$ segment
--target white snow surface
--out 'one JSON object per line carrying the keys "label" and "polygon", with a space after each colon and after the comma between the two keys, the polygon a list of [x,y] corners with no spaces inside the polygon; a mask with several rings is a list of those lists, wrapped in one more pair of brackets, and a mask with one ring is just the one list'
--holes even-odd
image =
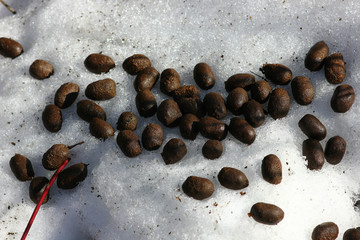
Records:
{"label": "white snow surface", "polygon": [[[20,239],[35,206],[28,196],[29,182],[19,182],[10,170],[9,160],[16,153],[24,155],[32,161],[36,176],[52,177],[53,172],[44,169],[41,164],[42,155],[54,144],[59,143],[70,145],[82,141],[86,142],[70,151],[71,163],[87,162],[89,171],[87,179],[72,190],[60,190],[55,183],[50,192],[51,199],[41,207],[27,239],[67,239],[178,239],[297,240],[310,239],[314,227],[322,222],[333,221],[339,226],[339,240],[346,230],[360,225],[360,211],[353,206],[360,196],[359,138],[360,134],[360,105],[357,97],[350,111],[343,114],[334,113],[329,105],[335,86],[325,80],[324,71],[311,72],[304,67],[304,57],[311,46],[322,39],[329,45],[330,53],[341,52],[346,62],[347,75],[344,83],[349,84],[359,93],[360,64],[359,60],[360,40],[360,4],[358,0],[310,0],[292,1],[288,0],[204,1],[150,1],[62,0],[24,1],[6,0],[18,12],[15,16],[0,4],[0,37],[7,37],[20,41],[25,52],[14,60],[0,56],[0,142],[1,146],[0,157],[0,239]],[[123,59],[138,53],[145,54],[160,72],[167,68],[174,68],[179,72],[183,85],[195,83],[191,74],[197,62],[206,62],[213,68],[217,84],[209,91],[200,91],[203,98],[207,92],[218,91],[226,98],[224,83],[232,74],[252,71],[261,75],[259,68],[265,63],[280,63],[289,67],[295,76],[303,75],[309,77],[315,89],[315,98],[310,106],[299,106],[291,95],[290,85],[285,86],[292,99],[290,113],[284,118],[276,121],[268,116],[264,124],[256,129],[257,137],[252,145],[246,146],[230,135],[223,141],[224,153],[219,159],[211,161],[202,156],[201,149],[206,139],[199,135],[195,141],[185,140],[188,152],[185,158],[173,165],[166,165],[161,157],[162,148],[152,152],[144,150],[137,158],[126,158],[116,143],[117,130],[114,137],[101,141],[90,134],[89,125],[76,115],[76,102],[86,98],[84,92],[88,84],[99,79],[112,78],[117,84],[117,94],[114,99],[96,102],[105,109],[110,124],[115,128],[118,117],[124,110],[138,114],[135,104],[134,76],[128,75],[122,68]],[[302,143],[306,138],[296,124],[307,113],[315,114],[327,128],[327,138],[320,142],[324,148],[328,138],[341,135],[347,141],[347,151],[341,163],[334,166],[326,162],[320,171],[309,171],[302,153]],[[76,82],[80,87],[80,93],[74,105],[62,111],[64,122],[59,133],[49,133],[42,124],[41,114],[45,106],[52,103],[56,91],[64,82]],[[252,205],[258,202],[273,203],[285,211],[285,218],[276,226],[263,225],[248,216]],[[189,197],[182,192],[181,185],[191,175],[209,178],[214,184],[216,190],[210,198],[200,201]],[[246,174],[251,184],[241,191],[226,189],[217,181],[217,173],[225,166],[238,168]],[[278,185],[271,185],[261,177],[261,160],[270,153],[276,154],[281,160],[283,168],[283,181]],[[89,54],[100,52],[114,58],[116,67],[108,73],[99,75],[89,72],[82,63]],[[35,59],[45,59],[54,65],[55,75],[42,81],[32,78],[27,70]],[[150,118],[140,118],[136,132],[139,138],[147,123],[160,123],[154,116]],[[164,127],[164,142],[180,135],[178,127],[172,129]],[[158,82],[153,91],[159,103],[167,97],[160,92]],[[228,123],[233,115],[229,114],[224,122]]]}

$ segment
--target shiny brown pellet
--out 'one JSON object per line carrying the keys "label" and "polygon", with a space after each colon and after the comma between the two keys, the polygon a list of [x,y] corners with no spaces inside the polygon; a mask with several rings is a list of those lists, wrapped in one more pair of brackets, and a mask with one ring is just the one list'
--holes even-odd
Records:
{"label": "shiny brown pellet", "polygon": [[346,142],[342,137],[338,136],[333,136],[335,137],[330,138],[326,144],[325,151],[325,158],[327,162],[334,165],[340,163],[346,151]]}
{"label": "shiny brown pellet", "polygon": [[314,96],[314,89],[310,81],[307,77],[301,76],[296,76],[291,82],[291,87],[293,96],[296,102],[301,105],[308,105],[308,104],[312,103]]}
{"label": "shiny brown pellet", "polygon": [[[38,203],[41,198],[42,194],[44,193],[45,189],[48,185],[49,181],[46,177],[36,177],[32,179],[32,180],[29,187],[29,195],[31,200],[36,204]],[[48,203],[47,202],[49,198],[50,192],[51,191],[49,191],[45,197],[42,204]]]}
{"label": "shiny brown pellet", "polygon": [[169,68],[170,69],[166,69],[161,73],[160,80],[160,90],[164,93],[168,95],[171,95],[172,92],[180,87],[180,80],[181,82],[180,76],[175,69]]}
{"label": "shiny brown pellet", "polygon": [[147,125],[142,134],[142,144],[145,149],[149,151],[159,149],[163,142],[163,131],[161,126],[157,124],[151,123]]}
{"label": "shiny brown pellet", "polygon": [[49,78],[52,74],[53,76],[54,71],[53,66],[48,62],[47,61],[38,59],[39,60],[35,60],[31,65],[29,69],[29,72],[31,76],[39,80],[44,80],[42,79]]}
{"label": "shiny brown pellet", "polygon": [[62,144],[55,144],[49,149],[44,154],[42,158],[42,164],[45,169],[50,170],[55,170],[60,167],[63,163],[63,162],[69,158],[69,150],[78,145],[82,144],[84,142],[81,142],[74,145],[70,146],[69,146]]}
{"label": "shiny brown pellet", "polygon": [[196,115],[192,114],[186,114],[182,116],[179,123],[179,127],[181,135],[184,139],[187,139],[194,140],[199,132],[199,119]]}
{"label": "shiny brown pellet", "polygon": [[335,240],[337,237],[339,233],[339,229],[337,225],[335,223],[331,222],[324,222],[324,223],[317,225],[314,229],[311,236],[312,240]]}
{"label": "shiny brown pellet", "polygon": [[34,175],[34,171],[30,160],[24,156],[20,154],[15,154],[10,160],[9,164],[12,171],[16,178],[21,181],[25,181],[33,179]]}
{"label": "shiny brown pellet", "polygon": [[42,121],[46,129],[51,132],[57,132],[61,129],[62,125],[62,114],[60,108],[55,105],[51,104],[49,105],[47,105],[42,113]]}
{"label": "shiny brown pellet", "polygon": [[206,111],[203,103],[200,99],[192,98],[182,98],[177,101],[177,102],[180,109],[183,115],[189,113],[193,114],[199,117],[201,117],[205,116]]}
{"label": "shiny brown pellet", "polygon": [[269,95],[271,91],[271,87],[269,83],[268,82],[264,80],[260,80],[251,85],[251,97],[260,103],[265,103],[268,99]]}
{"label": "shiny brown pellet", "polygon": [[101,119],[105,121],[106,119],[106,114],[103,108],[100,107],[100,106],[93,102],[89,100],[82,100],[77,103],[77,113],[79,117],[88,122],[90,122],[92,119],[96,117]]}
{"label": "shiny brown pellet", "polygon": [[273,154],[268,154],[262,161],[261,169],[264,180],[272,184],[277,184],[281,183],[282,179],[282,165],[280,160],[277,156]]}
{"label": "shiny brown pellet", "polygon": [[261,126],[265,120],[265,116],[263,108],[261,104],[256,101],[257,100],[252,99],[244,104],[242,110],[245,118],[250,125],[256,128],[257,127]]}
{"label": "shiny brown pellet", "polygon": [[189,176],[182,185],[182,189],[186,195],[193,198],[198,200],[202,200],[209,197],[213,194],[214,190],[214,184],[208,179],[200,177],[193,176]]}
{"label": "shiny brown pellet", "polygon": [[23,53],[23,48],[21,44],[16,41],[9,38],[5,38],[4,37],[0,38],[0,54],[4,56],[5,57],[15,58]]}
{"label": "shiny brown pellet", "polygon": [[215,83],[215,78],[213,72],[211,68],[207,63],[202,62],[200,63],[199,63],[194,67],[193,74],[194,79],[196,83],[201,89],[206,90],[207,90],[213,87]]}
{"label": "shiny brown pellet", "polygon": [[325,76],[328,82],[334,84],[338,84],[342,83],[346,76],[346,72],[345,63],[343,59],[343,57],[341,53],[334,53],[325,59],[325,67],[324,65],[325,72]]}
{"label": "shiny brown pellet", "polygon": [[138,138],[134,132],[130,130],[123,130],[121,131],[120,131],[117,137],[117,143],[120,148],[126,157],[135,157],[141,154],[141,149],[140,142]]}
{"label": "shiny brown pellet", "polygon": [[264,64],[262,68],[260,68],[260,71],[264,74],[266,78],[272,81],[273,83],[281,85],[285,85],[289,83],[292,79],[292,74],[291,70],[287,67],[281,64]]}
{"label": "shiny brown pellet", "polygon": [[187,85],[180,87],[173,91],[172,94],[173,97],[175,101],[177,101],[183,98],[187,98],[200,99],[200,95],[199,91],[195,86],[191,85]]}
{"label": "shiny brown pellet", "polygon": [[127,73],[131,75],[135,75],[139,74],[142,70],[151,66],[151,62],[149,58],[144,55],[140,54],[136,54],[127,58],[123,63],[123,68]]}
{"label": "shiny brown pellet", "polygon": [[246,91],[243,88],[237,87],[230,92],[226,99],[226,105],[230,112],[231,111],[234,115],[238,115],[242,114],[242,108],[245,103],[248,102],[248,95]]}
{"label": "shiny brown pellet", "polygon": [[137,116],[134,113],[130,112],[123,112],[119,117],[118,121],[117,122],[117,130],[130,130],[134,131],[135,130],[137,126],[138,120]]}
{"label": "shiny brown pellet", "polygon": [[251,85],[255,82],[255,78],[252,74],[244,73],[241,73],[233,75],[225,82],[225,88],[227,92],[231,92],[234,89],[238,87],[243,88],[246,90],[249,90]]}
{"label": "shiny brown pellet", "polygon": [[219,93],[215,92],[211,92],[206,94],[203,100],[204,106],[208,115],[217,119],[222,119],[226,117],[227,111],[225,102],[223,98]]}
{"label": "shiny brown pellet", "polygon": [[82,163],[77,163],[67,168],[60,172],[58,176],[57,182],[57,186],[62,189],[72,189],[76,187],[80,182],[84,181],[87,176],[87,166],[89,165]]}
{"label": "shiny brown pellet", "polygon": [[111,69],[115,67],[115,64],[112,58],[108,56],[107,55],[94,53],[95,54],[91,54],[85,59],[84,64],[85,66],[90,72],[98,74],[105,73],[106,73]]}
{"label": "shiny brown pellet", "polygon": [[85,92],[86,97],[93,100],[107,100],[112,98],[116,96],[116,85],[115,81],[109,78],[101,80],[100,80],[93,82],[86,87]]}
{"label": "shiny brown pellet", "polygon": [[154,115],[157,111],[157,104],[156,99],[152,92],[148,89],[144,89],[146,90],[139,92],[136,96],[135,101],[136,99],[136,106],[140,116],[145,117],[149,117]]}
{"label": "shiny brown pellet", "polygon": [[173,164],[180,161],[187,153],[187,149],[185,144],[184,141],[178,138],[172,138],[172,139],[168,141],[165,145],[161,154],[162,157],[166,165],[171,164]]}
{"label": "shiny brown pellet", "polygon": [[250,214],[253,218],[257,222],[269,225],[275,225],[279,223],[284,217],[284,211],[276,205],[260,202],[253,205],[250,211]]}
{"label": "shiny brown pellet", "polygon": [[290,98],[287,91],[285,89],[281,88],[276,88],[271,92],[268,105],[268,112],[273,119],[277,119],[285,117],[289,111],[290,107]]}
{"label": "shiny brown pellet", "polygon": [[70,82],[69,82],[60,86],[60,88],[56,91],[54,99],[54,102],[58,107],[63,109],[68,107],[73,104],[77,97],[79,93],[79,87],[77,84]]}
{"label": "shiny brown pellet", "polygon": [[217,177],[221,185],[227,188],[234,190],[240,190],[249,186],[249,182],[245,174],[241,171],[235,168],[227,167],[223,167],[220,171]]}
{"label": "shiny brown pellet", "polygon": [[202,136],[206,137],[206,138],[218,140],[222,140],[226,138],[228,130],[228,128],[225,123],[215,118],[207,116],[204,116],[199,122],[199,130]]}
{"label": "shiny brown pellet", "polygon": [[327,45],[324,41],[320,41],[311,47],[305,58],[304,64],[305,62],[305,67],[311,71],[319,71],[322,67],[324,63],[325,58],[328,56],[329,50],[328,46]]}
{"label": "shiny brown pellet", "polygon": [[303,156],[305,156],[308,163],[307,167],[311,170],[320,170],[324,164],[325,160],[323,149],[321,145],[318,140],[312,139],[308,139],[303,142],[302,148],[302,152]]}
{"label": "shiny brown pellet", "polygon": [[334,93],[331,99],[331,106],[334,112],[340,113],[344,113],[348,111],[351,107],[355,99],[355,94],[354,89],[349,85],[346,84],[338,86],[335,90]]}
{"label": "shiny brown pellet", "polygon": [[202,149],[202,153],[205,158],[213,160],[218,158],[222,155],[223,149],[222,143],[218,140],[216,140],[210,139],[212,140],[208,140],[203,146]]}
{"label": "shiny brown pellet", "polygon": [[134,87],[137,92],[138,92],[142,91],[146,89],[151,90],[158,80],[160,75],[158,71],[154,68],[152,67],[148,67],[139,72],[139,73],[136,77],[134,83]]}
{"label": "shiny brown pellet", "polygon": [[302,117],[298,123],[298,125],[304,134],[310,138],[311,138],[321,141],[319,140],[323,140],[326,136],[327,130],[326,132],[326,127],[322,124],[320,120],[315,117],[314,115],[310,114],[306,114],[303,118]]}
{"label": "shiny brown pellet", "polygon": [[255,141],[256,135],[255,131],[253,128],[246,120],[239,117],[235,117],[230,119],[229,132],[237,139],[243,143],[250,145]]}
{"label": "shiny brown pellet", "polygon": [[175,101],[170,99],[165,99],[159,106],[157,110],[157,117],[159,121],[163,124],[168,127],[173,127],[177,126],[182,114],[178,105]]}
{"label": "shiny brown pellet", "polygon": [[343,236],[343,240],[360,240],[360,229],[359,227],[357,228],[353,228],[346,230]]}
{"label": "shiny brown pellet", "polygon": [[92,135],[97,138],[100,139],[104,140],[114,135],[114,130],[113,128],[110,124],[103,120],[99,118],[93,118],[91,122],[90,123],[89,127],[91,135]]}

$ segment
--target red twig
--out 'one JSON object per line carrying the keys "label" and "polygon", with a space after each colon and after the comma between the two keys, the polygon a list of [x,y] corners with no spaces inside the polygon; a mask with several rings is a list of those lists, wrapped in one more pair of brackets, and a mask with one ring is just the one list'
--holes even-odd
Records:
{"label": "red twig", "polygon": [[50,180],[49,184],[48,184],[43,193],[31,217],[23,234],[21,240],[25,240],[28,233],[37,214],[39,210],[41,205],[42,205],[43,201],[48,193],[51,187],[55,181],[59,174],[67,164],[69,162],[68,158],[67,160],[65,160],[63,164],[59,167]]}

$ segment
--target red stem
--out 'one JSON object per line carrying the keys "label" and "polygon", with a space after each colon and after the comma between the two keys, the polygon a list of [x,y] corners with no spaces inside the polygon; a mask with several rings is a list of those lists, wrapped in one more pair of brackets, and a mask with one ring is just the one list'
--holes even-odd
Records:
{"label": "red stem", "polygon": [[43,202],[51,187],[55,181],[59,174],[64,168],[68,163],[69,161],[68,159],[63,162],[63,163],[57,170],[54,174],[50,180],[49,184],[46,187],[37,205],[36,206],[32,215],[22,236],[21,240],[25,240],[28,233],[37,214]]}

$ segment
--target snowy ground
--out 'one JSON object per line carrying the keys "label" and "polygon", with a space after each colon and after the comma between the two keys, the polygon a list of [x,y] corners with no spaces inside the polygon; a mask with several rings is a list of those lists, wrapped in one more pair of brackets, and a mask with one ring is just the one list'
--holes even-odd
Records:
{"label": "snowy ground", "polygon": [[[28,196],[29,182],[17,182],[9,167],[9,160],[16,152],[25,155],[32,161],[37,176],[51,177],[52,173],[41,166],[42,154],[55,143],[73,144],[80,141],[86,143],[71,150],[72,163],[89,163],[89,177],[74,190],[60,190],[54,184],[49,202],[42,206],[27,239],[216,239],[297,240],[310,239],[313,228],[322,222],[334,221],[340,228],[339,240],[346,229],[360,226],[360,211],[353,207],[360,194],[359,138],[360,134],[360,106],[358,97],[349,113],[335,114],[330,107],[330,99],[336,86],[329,84],[325,79],[323,71],[312,73],[305,68],[303,62],[306,53],[315,42],[323,40],[328,44],[331,53],[342,52],[346,62],[347,76],[344,82],[353,86],[356,93],[360,93],[359,81],[360,7],[358,0],[267,1],[263,0],[231,1],[148,1],[62,0],[24,1],[6,0],[18,12],[14,16],[0,4],[0,37],[9,37],[21,42],[25,53],[13,60],[0,56],[0,132],[1,136],[0,167],[0,233],[1,239],[20,239],[35,206]],[[73,81],[80,86],[79,100],[86,98],[84,92],[87,85],[93,81],[109,77],[117,82],[117,97],[99,103],[107,112],[109,123],[115,127],[118,116],[125,111],[137,112],[134,102],[136,92],[132,85],[133,77],[125,73],[121,66],[124,58],[136,53],[146,54],[159,71],[172,67],[178,71],[184,84],[195,84],[192,78],[192,69],[199,62],[206,62],[213,68],[217,83],[211,91],[218,91],[225,97],[224,81],[233,74],[252,71],[260,74],[259,69],[264,62],[285,64],[292,70],[293,76],[306,75],[315,87],[315,101],[309,106],[299,106],[292,98],[291,109],[287,118],[275,121],[268,117],[264,125],[256,129],[258,139],[249,147],[229,136],[223,141],[224,153],[220,159],[213,161],[206,160],[200,152],[205,140],[201,135],[194,141],[187,140],[188,154],[181,162],[167,167],[160,156],[162,149],[152,152],[145,151],[133,160],[125,157],[116,144],[116,135],[104,142],[91,136],[87,124],[76,115],[76,104],[63,111],[63,128],[56,134],[47,132],[41,123],[41,113],[46,105],[52,103],[56,89],[65,82]],[[342,162],[335,166],[326,163],[321,171],[309,171],[300,150],[305,136],[297,126],[298,120],[307,113],[315,114],[327,127],[328,137],[321,142],[323,146],[330,137],[340,134],[347,142],[347,152]],[[216,192],[208,199],[200,201],[187,197],[180,189],[183,182],[190,174],[212,179]],[[284,209],[285,219],[276,226],[263,225],[248,217],[251,206],[257,202],[270,202]],[[246,174],[250,183],[245,195],[222,187],[215,178],[223,166],[237,167]],[[262,179],[260,165],[263,157],[271,153],[276,154],[283,163],[283,182],[277,186],[271,185]],[[97,75],[86,70],[83,61],[90,53],[101,52],[112,57],[118,66],[107,74]],[[35,59],[45,59],[53,64],[56,73],[50,78],[42,81],[36,80],[29,75],[28,68]],[[153,117],[140,120],[136,133],[139,137],[147,123],[159,121]],[[179,130],[164,128],[166,141],[179,134]],[[157,85],[153,91],[159,103],[165,98]],[[232,116],[228,113],[227,124]],[[202,98],[207,91],[201,91]]]}

